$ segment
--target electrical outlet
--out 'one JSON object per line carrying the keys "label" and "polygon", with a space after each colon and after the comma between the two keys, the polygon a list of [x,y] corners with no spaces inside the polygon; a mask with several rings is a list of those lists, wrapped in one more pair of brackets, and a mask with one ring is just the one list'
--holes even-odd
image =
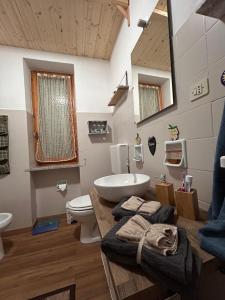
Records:
{"label": "electrical outlet", "polygon": [[208,94],[209,92],[209,87],[208,78],[205,78],[203,79],[192,86],[191,85],[190,94],[190,100],[193,101],[197,100],[197,99],[202,97]]}

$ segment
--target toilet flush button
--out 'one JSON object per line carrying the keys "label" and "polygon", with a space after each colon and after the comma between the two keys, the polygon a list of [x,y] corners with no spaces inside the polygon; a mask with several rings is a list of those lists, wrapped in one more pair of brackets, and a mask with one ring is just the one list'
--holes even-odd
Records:
{"label": "toilet flush button", "polygon": [[221,168],[225,168],[225,156],[221,156],[223,157],[220,157],[220,164]]}

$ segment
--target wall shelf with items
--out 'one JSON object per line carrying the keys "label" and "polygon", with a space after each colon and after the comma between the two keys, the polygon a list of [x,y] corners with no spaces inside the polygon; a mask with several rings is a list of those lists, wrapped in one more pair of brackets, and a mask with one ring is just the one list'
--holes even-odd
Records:
{"label": "wall shelf with items", "polygon": [[165,141],[165,154],[164,165],[172,167],[180,167],[187,168],[187,163],[186,144],[186,140],[184,139],[179,139],[181,140],[169,141]]}
{"label": "wall shelf with items", "polygon": [[47,171],[54,170],[65,169],[76,168],[80,168],[82,165],[78,163],[67,163],[63,164],[45,165],[47,166],[43,165],[30,166],[30,168],[25,170],[25,172],[34,172]]}
{"label": "wall shelf with items", "polygon": [[121,100],[125,99],[125,98],[127,94],[129,89],[128,80],[128,76],[127,71],[126,71],[122,78],[122,79],[119,84],[117,88],[114,92],[114,94],[111,99],[109,103],[108,102],[108,106],[116,106]]}
{"label": "wall shelf with items", "polygon": [[120,85],[114,93],[114,94],[109,103],[108,106],[115,106],[122,98],[127,92],[129,88],[129,86],[127,85]]}
{"label": "wall shelf with items", "polygon": [[109,134],[109,130],[108,126],[107,121],[88,121],[88,135],[100,135]]}
{"label": "wall shelf with items", "polygon": [[205,0],[198,10],[197,11],[198,14],[201,14],[206,16],[215,18],[219,19],[224,22],[225,22],[225,1],[223,0]]}

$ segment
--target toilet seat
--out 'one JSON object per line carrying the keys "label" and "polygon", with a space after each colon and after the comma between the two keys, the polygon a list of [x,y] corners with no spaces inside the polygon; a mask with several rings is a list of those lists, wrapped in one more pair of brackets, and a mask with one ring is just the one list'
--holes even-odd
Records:
{"label": "toilet seat", "polygon": [[73,210],[74,211],[89,211],[93,209],[90,197],[89,195],[86,195],[75,198],[68,203],[69,209]]}

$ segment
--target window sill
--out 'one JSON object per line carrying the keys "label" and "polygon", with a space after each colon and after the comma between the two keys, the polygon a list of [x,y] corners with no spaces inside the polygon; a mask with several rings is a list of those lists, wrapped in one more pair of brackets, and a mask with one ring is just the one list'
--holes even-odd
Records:
{"label": "window sill", "polygon": [[70,163],[72,164],[64,164],[54,165],[42,166],[38,166],[30,167],[30,168],[25,170],[25,172],[35,172],[44,171],[55,170],[64,169],[75,168],[79,168],[81,165],[78,163],[72,163],[74,164]]}

